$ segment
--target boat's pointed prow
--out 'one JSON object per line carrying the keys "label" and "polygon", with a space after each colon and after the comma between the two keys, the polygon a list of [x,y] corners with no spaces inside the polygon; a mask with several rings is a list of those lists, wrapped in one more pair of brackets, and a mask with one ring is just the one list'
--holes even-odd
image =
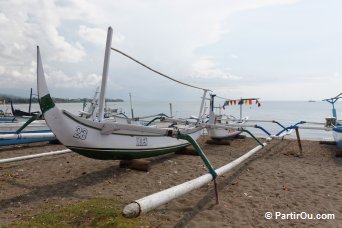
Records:
{"label": "boat's pointed prow", "polygon": [[55,106],[54,102],[52,100],[48,90],[47,85],[45,78],[42,62],[40,53],[39,46],[37,46],[37,84],[38,96],[41,109],[41,110],[43,114],[47,111]]}

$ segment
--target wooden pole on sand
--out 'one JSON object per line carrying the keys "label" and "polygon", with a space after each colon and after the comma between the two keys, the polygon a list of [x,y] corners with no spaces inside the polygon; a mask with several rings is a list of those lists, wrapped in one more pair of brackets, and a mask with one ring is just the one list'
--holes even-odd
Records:
{"label": "wooden pole on sand", "polygon": [[303,155],[301,141],[298,128],[295,128],[297,139],[298,144],[300,152],[300,156],[302,156]]}

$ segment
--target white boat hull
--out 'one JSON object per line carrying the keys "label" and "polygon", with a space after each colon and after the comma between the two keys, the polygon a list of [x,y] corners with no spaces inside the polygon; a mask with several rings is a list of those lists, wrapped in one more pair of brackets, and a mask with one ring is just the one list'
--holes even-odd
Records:
{"label": "white boat hull", "polygon": [[[82,155],[97,159],[132,159],[155,156],[171,152],[185,147],[190,144],[186,140],[178,139],[174,136],[175,128],[167,128],[161,129],[154,127],[139,126],[135,125],[104,121],[98,122],[82,118],[57,108],[51,98],[47,87],[39,51],[38,49],[37,67],[38,89],[38,93],[41,110],[48,126],[53,132],[61,143],[70,149]],[[188,127],[178,130],[183,133],[188,134],[195,140],[201,135],[203,127]]]}
{"label": "white boat hull", "polygon": [[[222,128],[217,128],[207,128],[208,134],[212,139],[225,139],[234,137],[242,133],[242,132],[234,128],[226,128],[228,127]],[[216,115],[213,113],[212,112],[209,122],[210,122],[213,124],[222,125],[229,124],[233,121],[224,118],[224,116],[220,115]],[[237,122],[240,123],[244,123],[242,122]]]}
{"label": "white boat hull", "polygon": [[209,136],[213,139],[224,139],[234,137],[242,133],[241,132],[235,129],[226,129],[214,128],[210,128],[212,129],[207,129]]}
{"label": "white boat hull", "polygon": [[341,126],[339,127],[335,127],[337,128],[333,129],[333,136],[337,146],[340,148],[342,148],[342,128]]}
{"label": "white boat hull", "polygon": [[[115,130],[108,134],[103,132],[105,122],[110,123],[109,121],[101,122],[95,122],[83,119],[65,111],[61,111],[56,106],[44,114],[46,120],[49,124],[52,120],[53,122],[50,127],[60,142],[73,151],[85,156],[98,159],[117,159],[121,160],[128,159],[134,159],[154,156],[172,152],[190,145],[187,141],[175,138],[159,135],[161,134],[147,133],[142,131],[126,130]],[[202,132],[200,128],[190,134],[194,139],[198,139]],[[148,129],[153,127],[144,127]]]}

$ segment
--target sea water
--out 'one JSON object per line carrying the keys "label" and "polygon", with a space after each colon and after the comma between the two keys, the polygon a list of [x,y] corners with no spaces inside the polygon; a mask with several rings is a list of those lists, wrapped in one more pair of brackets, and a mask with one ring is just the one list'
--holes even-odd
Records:
{"label": "sea water", "polygon": [[[242,117],[247,117],[251,120],[273,120],[277,121],[286,127],[294,124],[300,121],[315,122],[321,122],[323,127],[326,117],[332,117],[332,105],[327,102],[321,101],[316,102],[300,101],[260,101],[261,105],[259,108],[253,101],[253,105],[242,105]],[[171,116],[170,103],[172,104],[172,115],[176,118],[187,118],[191,116],[199,116],[201,101],[149,101],[132,101],[132,109],[129,101],[119,102],[111,102],[107,103],[108,107],[113,108],[117,108],[130,117],[132,116],[132,110],[135,117],[163,113]],[[332,132],[321,130],[310,130],[300,129],[300,135],[302,139],[321,140],[332,140]],[[240,105],[232,105],[226,106],[223,110],[223,100],[216,99],[215,104],[215,112],[233,116],[239,119],[240,115]],[[56,103],[58,107],[69,111],[76,114],[83,109],[83,103]],[[273,123],[257,123],[272,134],[278,133],[283,128]],[[337,117],[342,120],[342,102],[336,102],[335,107],[337,111]],[[28,111],[28,104],[15,104],[15,109],[20,109],[24,111]],[[266,135],[258,129],[249,129],[255,134],[260,137]],[[32,104],[31,111],[35,111],[39,110],[38,104]],[[208,114],[209,101],[205,101],[205,106]],[[295,132],[290,137],[295,138]]]}

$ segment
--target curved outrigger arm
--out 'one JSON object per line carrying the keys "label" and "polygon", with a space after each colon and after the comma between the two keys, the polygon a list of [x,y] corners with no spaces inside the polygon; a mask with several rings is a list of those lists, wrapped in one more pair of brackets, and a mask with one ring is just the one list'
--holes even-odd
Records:
{"label": "curved outrigger arm", "polygon": [[333,118],[334,116],[337,120],[337,115],[335,107],[335,103],[340,99],[342,99],[342,93],[340,93],[340,94],[332,98],[329,98],[322,100],[325,101],[329,102],[332,106],[332,112]]}
{"label": "curved outrigger arm", "polygon": [[248,122],[259,122],[263,123],[261,122],[268,123],[274,123],[281,127],[283,129],[287,128],[286,127],[278,121],[274,120],[257,120],[249,119]]}
{"label": "curved outrigger arm", "polygon": [[203,123],[202,126],[204,126],[207,128],[211,128],[226,129],[226,130],[230,129],[234,129],[240,131],[245,132],[251,136],[257,143],[263,147],[263,143],[262,143],[249,131],[242,127],[249,127],[258,128],[262,130],[269,136],[270,136],[266,130],[259,126],[255,125],[249,125],[243,124],[245,125],[237,124],[211,124]]}
{"label": "curved outrigger arm", "polygon": [[295,124],[288,127],[286,127],[282,130],[280,131],[276,134],[275,135],[275,136],[279,136],[278,137],[282,135],[282,133],[287,132],[291,133],[293,131],[288,131],[290,130],[298,128],[299,125],[307,123],[305,121],[301,121],[299,122],[298,122]]}

